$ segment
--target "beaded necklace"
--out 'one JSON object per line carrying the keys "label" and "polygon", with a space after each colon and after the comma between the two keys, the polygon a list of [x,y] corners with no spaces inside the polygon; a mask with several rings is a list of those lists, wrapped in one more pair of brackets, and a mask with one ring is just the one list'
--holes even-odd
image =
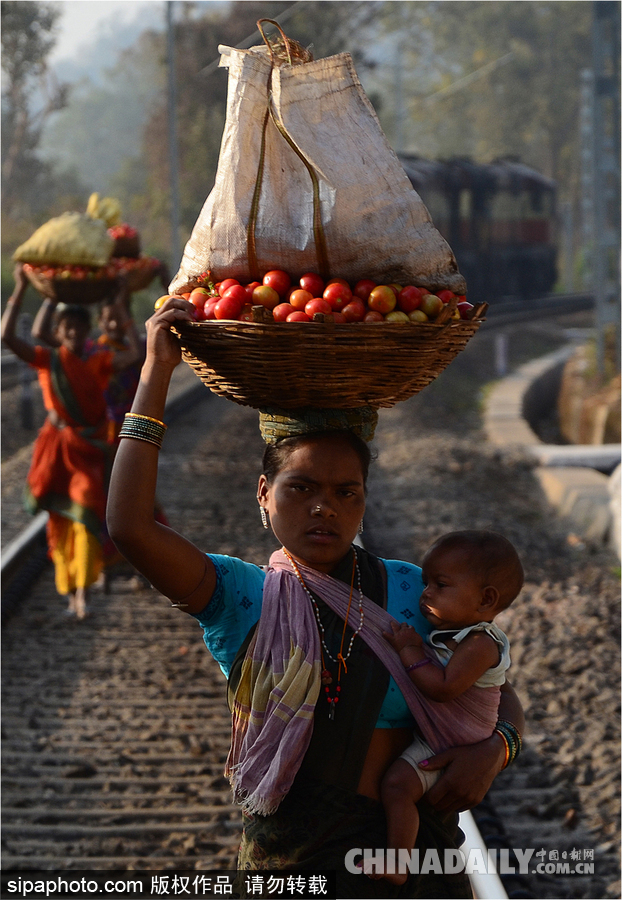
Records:
{"label": "beaded necklace", "polygon": [[[361,630],[364,623],[363,598],[361,578],[356,549],[352,545],[353,555],[353,565],[349,599],[341,638],[340,651],[334,659],[325,642],[325,630],[321,620],[319,608],[312,594],[306,585],[299,569],[293,558],[285,548],[282,549],[290,562],[297,578],[311,602],[318,625],[321,647],[321,657],[322,667],[321,680],[329,707],[329,719],[334,720],[335,706],[338,702],[341,689],[340,682],[342,665],[345,674],[347,674],[347,667],[346,662],[350,657],[354,640]],[[359,623],[358,628],[354,630],[345,657],[343,653],[344,643],[353,594],[355,573],[357,577],[359,600]],[[333,680],[331,673],[326,667],[324,653],[333,662],[338,664],[337,681],[335,696],[331,697],[329,685],[331,685]]]}

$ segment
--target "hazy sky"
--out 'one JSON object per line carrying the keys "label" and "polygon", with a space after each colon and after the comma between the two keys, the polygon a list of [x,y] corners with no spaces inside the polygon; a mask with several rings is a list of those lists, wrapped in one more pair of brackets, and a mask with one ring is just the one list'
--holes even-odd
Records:
{"label": "hazy sky", "polygon": [[55,5],[63,11],[58,24],[57,41],[49,60],[54,63],[67,58],[75,58],[86,45],[91,45],[101,29],[108,33],[118,30],[140,18],[145,20],[145,27],[156,27],[161,23],[164,28],[166,12],[165,3],[152,0],[58,0]]}

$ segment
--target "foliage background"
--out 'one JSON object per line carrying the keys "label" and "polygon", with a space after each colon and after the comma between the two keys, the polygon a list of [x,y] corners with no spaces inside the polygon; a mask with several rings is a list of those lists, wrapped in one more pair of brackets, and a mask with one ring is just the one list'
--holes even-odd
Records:
{"label": "foliage background", "polygon": [[[358,73],[393,148],[433,158],[467,155],[480,163],[511,154],[559,182],[560,200],[570,205],[575,223],[580,223],[580,150],[579,115],[581,72],[591,65],[591,2],[445,0],[388,2],[234,2],[207,7],[179,1],[174,4],[177,132],[180,175],[182,247],[212,186],[217,163],[226,104],[226,71],[214,67],[219,44],[237,45],[254,32],[256,19],[288,13],[285,31],[305,46],[312,45],[316,58],[347,50],[352,53]],[[119,198],[126,221],[140,229],[144,251],[165,260],[174,272],[179,261],[170,259],[170,179],[167,128],[167,60],[165,31],[146,30],[100,78],[59,85],[47,61],[58,24],[58,6],[44,2],[2,1],[3,92],[2,97],[2,294],[10,290],[13,249],[44,221],[68,209],[84,209],[92,190]],[[573,252],[580,252],[580,230],[577,225]]]}

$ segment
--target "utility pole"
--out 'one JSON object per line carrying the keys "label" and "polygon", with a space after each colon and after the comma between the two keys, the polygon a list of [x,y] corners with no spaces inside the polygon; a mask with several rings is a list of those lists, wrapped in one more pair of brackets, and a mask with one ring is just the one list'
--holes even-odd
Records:
{"label": "utility pole", "polygon": [[175,61],[175,41],[173,17],[173,0],[167,0],[166,5],[167,37],[168,102],[168,137],[171,202],[171,237],[172,273],[176,272],[181,261],[180,242],[179,234],[180,230],[179,173],[177,145],[176,96]]}
{"label": "utility pole", "polygon": [[620,4],[614,0],[597,0],[592,3],[593,17],[592,25],[593,91],[593,202],[594,232],[592,265],[593,287],[596,303],[597,364],[601,375],[605,375],[605,347],[608,332],[612,331],[616,347],[616,369],[620,371],[620,88],[619,84],[620,72],[619,40],[620,30]]}

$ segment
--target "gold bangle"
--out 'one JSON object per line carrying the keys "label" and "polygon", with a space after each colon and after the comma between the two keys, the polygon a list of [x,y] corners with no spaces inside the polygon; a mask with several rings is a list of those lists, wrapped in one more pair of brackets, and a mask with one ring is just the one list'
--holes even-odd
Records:
{"label": "gold bangle", "polygon": [[126,418],[130,418],[150,421],[162,427],[166,430],[168,426],[162,421],[156,418],[150,416],[129,412],[125,414]]}

